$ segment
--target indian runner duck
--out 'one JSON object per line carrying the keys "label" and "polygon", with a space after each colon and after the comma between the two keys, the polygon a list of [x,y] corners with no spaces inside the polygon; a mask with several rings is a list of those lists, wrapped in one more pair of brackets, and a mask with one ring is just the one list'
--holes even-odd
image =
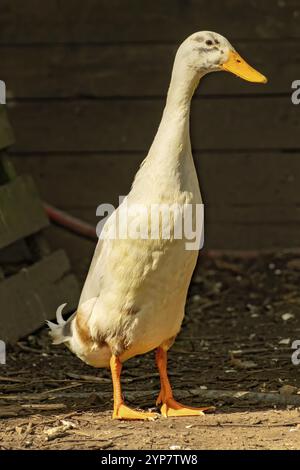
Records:
{"label": "indian runner duck", "polygon": [[187,292],[199,251],[186,249],[186,238],[177,239],[173,236],[163,238],[161,229],[158,237],[132,237],[128,236],[112,237],[118,223],[116,216],[124,215],[126,205],[127,217],[136,226],[149,216],[135,210],[136,204],[141,204],[145,207],[161,204],[184,206],[202,204],[201,194],[192,156],[189,129],[190,105],[193,94],[201,78],[209,72],[228,71],[250,82],[265,83],[267,79],[243,60],[226,38],[214,32],[202,31],[191,35],[180,46],[176,55],[166,102],[159,128],[147,156],[136,175],[131,190],[128,195],[106,222],[101,233],[82,292],[76,312],[65,322],[59,309],[57,315],[58,324],[49,322],[54,343],[65,343],[81,360],[94,367],[110,367],[113,384],[113,419],[152,420],[157,414],[132,409],[125,405],[122,396],[120,379],[123,361],[156,349],[156,361],[160,376],[161,389],[156,403],[161,405],[162,416],[189,416],[202,414],[207,408],[194,408],[182,405],[175,400],[167,373],[167,353],[180,330],[184,314]]}

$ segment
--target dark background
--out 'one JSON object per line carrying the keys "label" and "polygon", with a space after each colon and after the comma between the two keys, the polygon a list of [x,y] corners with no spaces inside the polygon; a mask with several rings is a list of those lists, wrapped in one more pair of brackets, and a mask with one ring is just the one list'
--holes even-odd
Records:
{"label": "dark background", "polygon": [[[16,144],[9,150],[18,171],[32,173],[44,200],[95,225],[97,205],[104,202],[117,203],[118,197],[127,193],[136,170],[147,152],[160,120],[176,48],[191,33],[201,30],[214,30],[226,36],[246,60],[270,79],[266,86],[250,84],[228,74],[210,74],[200,85],[192,105],[192,142],[206,209],[206,253],[210,250],[241,250],[243,255],[203,256],[190,286],[183,328],[169,354],[169,371],[176,399],[193,406],[217,405],[217,412],[202,419],[159,420],[155,423],[111,423],[112,394],[108,370],[90,368],[63,346],[52,347],[45,323],[45,318],[52,319],[59,304],[67,303],[66,309],[75,309],[82,281],[85,276],[95,244],[54,225],[45,230],[53,246],[50,254],[39,232],[47,223],[29,179],[8,177],[10,167],[1,152],[11,137],[5,122],[5,108],[0,106],[0,248],[0,301],[0,339],[14,344],[7,349],[7,365],[0,368],[0,449],[171,449],[175,443],[175,449],[299,449],[299,422],[299,412],[290,405],[299,406],[300,370],[291,361],[292,343],[300,337],[299,275],[300,271],[299,237],[300,107],[291,103],[291,82],[300,78],[300,0],[0,0],[0,79],[6,82],[9,96],[7,109],[16,134]],[[133,407],[153,407],[160,386],[153,353],[126,362],[122,376],[127,404]],[[76,426],[48,440],[48,431],[59,430],[66,419]],[[61,247],[67,252],[79,281],[78,286],[67,259]],[[282,248],[296,248],[297,252],[282,253]],[[264,249],[274,249],[273,253],[261,254]]]}
{"label": "dark background", "polygon": [[[102,202],[118,203],[118,196],[127,193],[136,170],[146,154],[160,120],[176,48],[189,35],[198,30],[214,30],[226,36],[246,60],[270,79],[266,86],[247,83],[227,74],[212,74],[202,81],[193,102],[192,113],[192,143],[206,210],[206,248],[243,250],[298,247],[299,241],[300,107],[291,104],[291,82],[300,78],[300,0],[165,0],[161,1],[135,0],[50,0],[42,2],[37,0],[2,0],[0,10],[0,31],[1,79],[5,81],[8,89],[8,112],[17,139],[11,152],[18,171],[32,173],[44,200],[96,225],[95,208]],[[80,265],[85,248],[90,253],[94,246],[58,228],[52,228],[49,233],[53,246],[64,246],[78,270],[86,268]]]}

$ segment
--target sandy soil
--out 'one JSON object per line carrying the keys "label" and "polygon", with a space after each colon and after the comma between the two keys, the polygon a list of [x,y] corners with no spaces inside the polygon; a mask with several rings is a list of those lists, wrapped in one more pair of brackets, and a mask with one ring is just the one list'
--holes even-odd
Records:
{"label": "sandy soil", "polygon": [[[204,259],[190,289],[186,318],[182,330],[169,356],[169,370],[176,397],[188,404],[201,405],[207,403],[207,399],[197,396],[197,392],[215,390],[232,392],[232,399],[215,398],[209,403],[217,407],[216,413],[194,418],[159,418],[153,423],[111,421],[112,403],[110,373],[106,370],[95,370],[82,363],[62,346],[52,347],[45,329],[21,341],[8,351],[7,365],[0,368],[0,449],[228,449],[300,449],[300,411],[294,406],[281,406],[240,399],[236,392],[246,391],[267,393],[274,397],[297,398],[300,387],[300,368],[291,363],[292,342],[300,338],[300,301],[299,296],[300,256],[277,254],[244,261],[235,258]],[[125,363],[123,378],[125,398],[130,405],[146,409],[153,408],[159,388],[158,374],[155,368],[153,352],[145,356],[135,358]]]}

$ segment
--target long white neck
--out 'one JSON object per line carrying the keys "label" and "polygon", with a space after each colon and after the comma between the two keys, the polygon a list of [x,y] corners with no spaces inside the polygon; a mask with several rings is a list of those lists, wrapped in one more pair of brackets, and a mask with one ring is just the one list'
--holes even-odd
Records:
{"label": "long white neck", "polygon": [[190,147],[190,132],[189,128],[190,116],[190,105],[193,94],[199,82],[200,76],[192,69],[187,67],[180,58],[176,58],[174,64],[165,107],[159,128],[149,152],[149,156],[153,154],[157,155],[163,152],[162,158],[166,159],[171,152],[172,159],[180,157],[185,146]]}
{"label": "long white neck", "polygon": [[193,94],[198,84],[200,78],[199,74],[187,66],[180,57],[176,57],[174,64],[169,88],[166,103],[161,121],[157,132],[148,154],[135,178],[130,195],[135,201],[139,198],[145,199],[145,195],[149,193],[149,198],[158,194],[169,194],[175,191],[179,191],[189,186],[192,188],[199,187],[192,156],[191,150],[189,126],[190,116],[190,105]]}

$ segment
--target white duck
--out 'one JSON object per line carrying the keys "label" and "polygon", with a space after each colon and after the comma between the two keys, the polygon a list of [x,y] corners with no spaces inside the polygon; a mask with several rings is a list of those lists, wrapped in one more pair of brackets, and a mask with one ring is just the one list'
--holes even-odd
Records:
{"label": "white duck", "polygon": [[247,64],[224,37],[214,32],[203,31],[193,34],[182,43],[176,54],[167,100],[160,125],[147,157],[138,172],[128,196],[106,223],[96,249],[76,312],[66,323],[58,313],[58,325],[49,322],[54,343],[65,342],[70,349],[86,363],[96,367],[106,367],[110,365],[114,391],[114,404],[113,419],[154,419],[155,414],[131,409],[123,403],[120,380],[122,363],[129,358],[156,349],[156,359],[161,381],[161,389],[156,404],[162,404],[161,411],[164,416],[183,416],[198,415],[208,408],[195,408],[187,407],[175,401],[167,373],[167,352],[180,330],[183,318],[187,292],[198,254],[198,250],[186,250],[186,238],[175,239],[173,235],[163,239],[161,232],[158,239],[134,239],[130,237],[112,239],[111,235],[117,226],[116,215],[124,214],[126,203],[128,208],[128,221],[138,225],[145,221],[146,214],[137,213],[133,205],[142,204],[147,208],[154,204],[178,204],[182,207],[188,204],[202,204],[200,189],[192,157],[189,130],[190,104],[193,93],[201,77],[210,72],[229,71],[248,81],[265,84],[266,78]]}

